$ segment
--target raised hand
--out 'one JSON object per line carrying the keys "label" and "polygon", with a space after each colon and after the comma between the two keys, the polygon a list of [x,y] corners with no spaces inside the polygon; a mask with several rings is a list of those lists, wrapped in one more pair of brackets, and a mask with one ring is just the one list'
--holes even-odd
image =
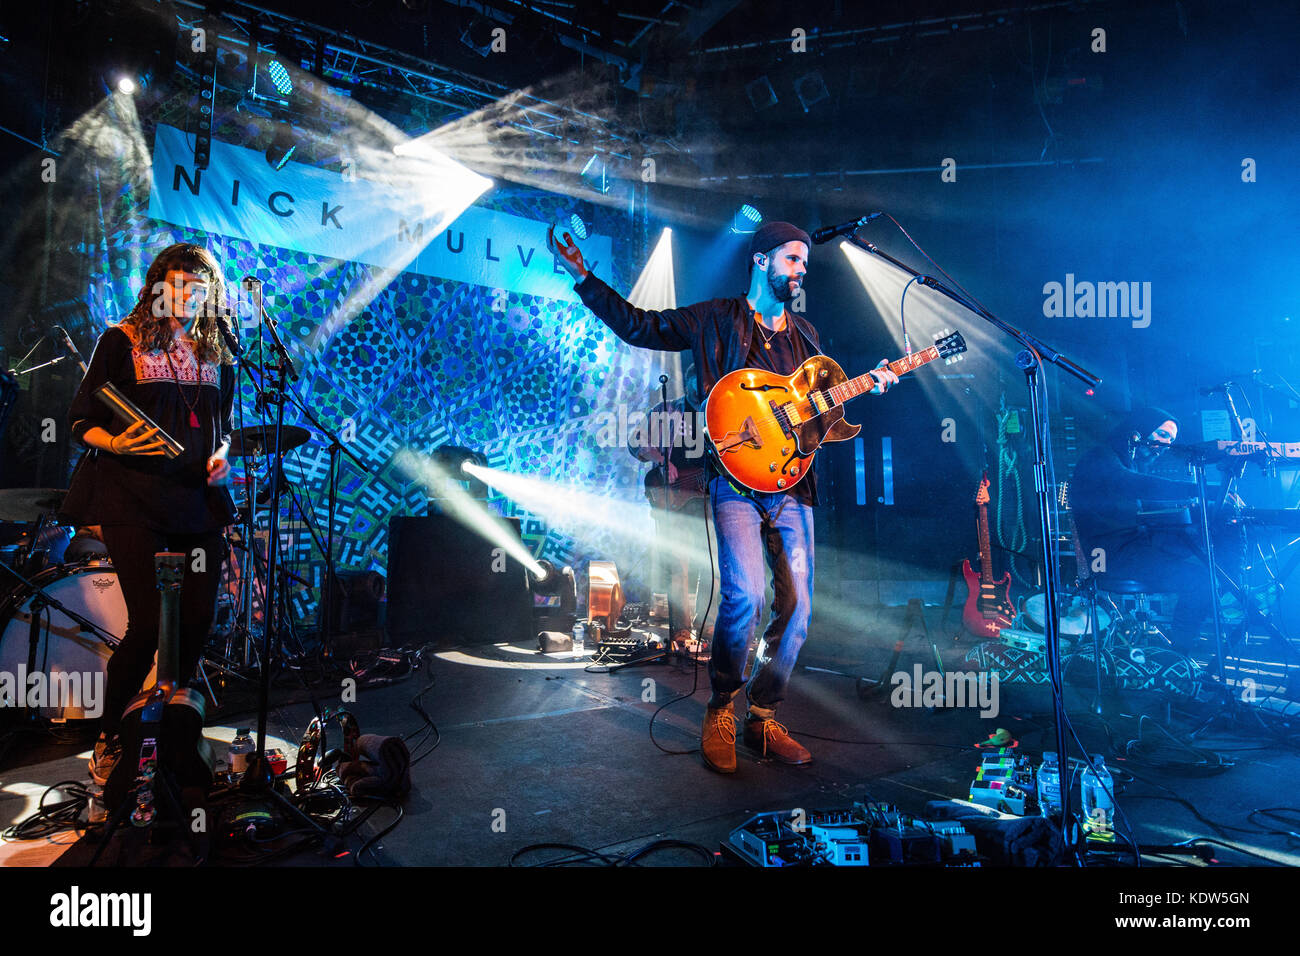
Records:
{"label": "raised hand", "polygon": [[555,226],[548,227],[547,242],[547,248],[560,259],[561,264],[572,277],[579,282],[585,279],[588,274],[582,254],[569,232],[564,232],[562,240],[558,239],[555,232]]}

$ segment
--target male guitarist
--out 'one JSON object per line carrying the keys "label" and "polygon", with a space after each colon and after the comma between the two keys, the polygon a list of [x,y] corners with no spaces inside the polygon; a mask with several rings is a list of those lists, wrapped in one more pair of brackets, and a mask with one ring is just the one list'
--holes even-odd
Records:
{"label": "male guitarist", "polygon": [[[709,486],[719,550],[721,600],[709,668],[712,690],[703,721],[701,751],[706,766],[722,774],[736,770],[733,698],[745,687],[749,706],[744,726],[744,744],[761,754],[794,765],[810,763],[811,755],[774,718],[808,630],[813,588],[813,507],[817,501],[814,475],[806,473],[789,490],[768,495],[743,490],[723,476],[713,477]],[[567,232],[561,242],[551,230],[547,245],[577,282],[575,288],[585,305],[628,344],[652,349],[693,352],[700,394],[705,396],[726,373],[752,366],[788,376],[807,358],[820,352],[818,332],[803,316],[785,308],[799,293],[806,272],[811,239],[805,231],[785,221],[761,225],[750,241],[750,285],[746,295],[660,311],[638,310],[587,269],[580,251]],[[765,559],[772,573],[775,596],[765,638],[766,649],[747,685],[744,674],[750,638],[758,626],[766,596]],[[883,360],[871,374],[877,382],[871,393],[880,395],[899,380]]]}

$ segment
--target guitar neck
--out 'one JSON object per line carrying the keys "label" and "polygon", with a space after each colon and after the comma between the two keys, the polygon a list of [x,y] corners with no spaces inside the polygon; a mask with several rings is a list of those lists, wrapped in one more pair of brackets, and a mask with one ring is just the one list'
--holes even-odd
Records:
{"label": "guitar neck", "polygon": [[[837,403],[842,404],[853,398],[871,391],[877,385],[874,378],[869,372],[828,389]],[[888,363],[888,368],[900,377],[905,374],[941,357],[937,346],[933,345],[923,350],[918,351]]]}
{"label": "guitar neck", "polygon": [[980,504],[978,526],[981,570],[981,584],[989,584],[993,582],[993,574],[991,556],[990,538],[986,504]]}

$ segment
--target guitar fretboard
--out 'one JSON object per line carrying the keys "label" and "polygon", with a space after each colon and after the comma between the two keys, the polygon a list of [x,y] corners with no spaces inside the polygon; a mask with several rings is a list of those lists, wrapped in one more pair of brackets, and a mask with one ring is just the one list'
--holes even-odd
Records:
{"label": "guitar fretboard", "polygon": [[[871,391],[877,385],[874,377],[868,372],[827,390],[837,404],[841,404],[853,398]],[[933,345],[925,349],[903,357],[889,363],[888,368],[896,374],[901,376],[939,358],[940,354],[938,347]]]}

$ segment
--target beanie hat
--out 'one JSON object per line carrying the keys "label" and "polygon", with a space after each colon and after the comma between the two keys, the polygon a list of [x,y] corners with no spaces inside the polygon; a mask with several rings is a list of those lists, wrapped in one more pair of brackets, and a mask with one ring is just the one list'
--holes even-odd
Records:
{"label": "beanie hat", "polygon": [[749,257],[759,253],[764,254],[788,242],[799,241],[811,247],[812,241],[807,232],[788,222],[774,221],[764,223],[752,236],[749,249]]}

